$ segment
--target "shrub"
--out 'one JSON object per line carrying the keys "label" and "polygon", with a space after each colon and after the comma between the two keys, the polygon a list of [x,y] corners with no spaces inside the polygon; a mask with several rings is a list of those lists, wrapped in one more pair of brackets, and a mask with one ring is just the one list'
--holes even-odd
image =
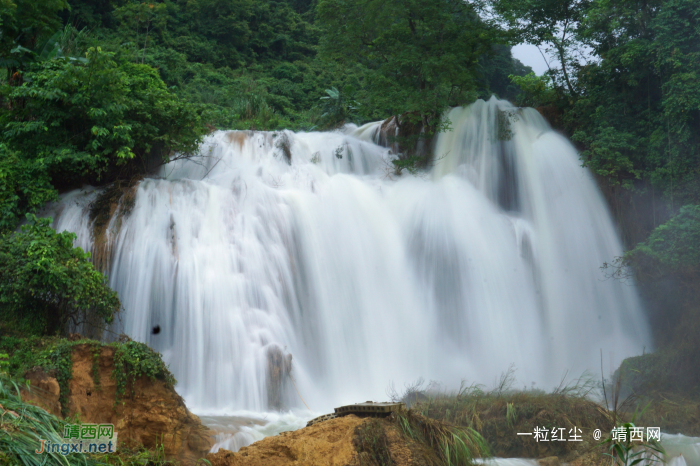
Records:
{"label": "shrub", "polygon": [[69,325],[78,326],[94,316],[106,324],[110,323],[121,306],[117,294],[108,287],[105,277],[89,262],[90,254],[72,246],[76,235],[68,232],[58,233],[50,227],[50,219],[38,219],[30,214],[28,218],[30,223],[22,227],[21,231],[0,237],[0,315],[4,321],[13,323],[16,329],[26,334],[53,334],[67,331]]}

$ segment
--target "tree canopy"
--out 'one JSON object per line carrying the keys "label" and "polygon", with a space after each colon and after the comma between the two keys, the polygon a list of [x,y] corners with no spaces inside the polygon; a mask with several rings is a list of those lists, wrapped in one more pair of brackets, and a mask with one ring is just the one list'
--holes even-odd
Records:
{"label": "tree canopy", "polygon": [[158,162],[167,160],[172,152],[194,152],[205,131],[194,108],[167,90],[156,70],[148,66],[115,60],[115,54],[91,47],[86,53],[84,62],[67,59],[56,59],[38,62],[27,67],[22,74],[24,82],[21,86],[6,86],[0,90],[0,95],[11,107],[10,111],[0,111],[0,124],[4,141],[11,150],[23,152],[28,158],[42,160],[56,185],[69,187],[84,182],[109,181],[116,173],[103,180],[104,173],[125,168],[125,176],[133,175],[134,167],[149,165],[149,158]]}
{"label": "tree canopy", "polygon": [[493,45],[501,39],[496,29],[481,21],[473,7],[462,0],[443,0],[428,2],[417,0],[394,1],[390,8],[383,0],[320,0],[317,9],[319,22],[322,29],[321,51],[324,58],[336,61],[347,67],[356,64],[362,65],[367,83],[360,99],[364,105],[383,110],[385,114],[418,113],[426,124],[436,126],[443,110],[449,105],[456,105],[473,101],[477,96],[479,76],[479,59],[491,53]]}

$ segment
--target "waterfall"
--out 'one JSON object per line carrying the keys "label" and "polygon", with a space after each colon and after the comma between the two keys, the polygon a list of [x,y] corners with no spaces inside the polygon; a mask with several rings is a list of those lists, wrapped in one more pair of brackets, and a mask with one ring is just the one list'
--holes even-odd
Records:
{"label": "waterfall", "polygon": [[394,174],[391,151],[377,144],[380,123],[326,133],[216,132],[208,137],[197,159],[172,161],[159,176],[144,179],[123,199],[98,242],[86,212],[100,190],[86,189],[68,194],[53,210],[55,228],[77,232],[77,244],[90,251],[105,250],[110,285],[118,292],[124,307],[119,330],[161,352],[179,382],[177,389],[194,412],[217,414],[303,406],[299,395],[316,412],[325,412],[340,404],[384,399],[391,383],[398,388],[421,377],[455,387],[462,381],[490,384],[513,363],[519,383],[547,388],[558,383],[565,371],[577,375],[587,369],[599,371],[601,350],[609,368],[650,346],[649,332],[633,285],[606,279],[599,266],[622,254],[622,247],[601,194],[570,143],[551,129],[537,112],[493,99],[449,112],[451,130],[437,137],[434,166],[427,175]]}

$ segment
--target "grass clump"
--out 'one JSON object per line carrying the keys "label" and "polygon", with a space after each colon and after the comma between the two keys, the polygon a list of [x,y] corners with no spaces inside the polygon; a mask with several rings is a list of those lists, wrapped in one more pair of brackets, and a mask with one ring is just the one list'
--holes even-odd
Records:
{"label": "grass clump", "polygon": [[395,464],[392,459],[384,423],[378,419],[370,419],[372,420],[359,425],[356,429],[353,441],[358,454],[360,466],[366,465],[391,466]]}
{"label": "grass clump", "polygon": [[419,414],[414,410],[401,410],[395,414],[397,422],[404,434],[413,439],[428,445],[436,452],[443,465],[447,466],[472,464],[475,458],[486,457],[490,456],[490,450],[486,441],[479,432],[470,427],[452,425],[446,422],[425,417]]}
{"label": "grass clump", "polygon": [[396,466],[409,463],[435,466],[472,465],[475,459],[490,456],[489,447],[481,435],[471,428],[452,425],[443,421],[427,418],[412,410],[404,408],[394,412],[387,418],[371,418],[356,427],[353,440],[358,456],[359,466]]}

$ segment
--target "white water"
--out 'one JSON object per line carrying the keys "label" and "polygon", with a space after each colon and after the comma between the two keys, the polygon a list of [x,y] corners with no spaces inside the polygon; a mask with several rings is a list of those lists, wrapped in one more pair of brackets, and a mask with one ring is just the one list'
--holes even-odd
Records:
{"label": "white water", "polygon": [[[107,235],[112,251],[108,275],[124,306],[123,331],[162,352],[179,382],[177,387],[193,412],[215,415],[268,411],[268,352],[275,347],[292,356],[294,384],[314,413],[324,413],[343,403],[386,399],[386,387],[394,381],[398,389],[421,376],[454,387],[461,380],[489,384],[514,362],[520,382],[547,387],[557,384],[565,371],[599,370],[601,349],[608,369],[650,345],[649,333],[634,288],[604,277],[598,268],[623,252],[600,192],[569,142],[554,132],[533,109],[519,111],[494,99],[450,112],[453,131],[438,137],[438,160],[431,176],[392,176],[389,151],[372,143],[378,123],[344,133],[285,133],[291,142],[291,164],[287,163],[278,144],[282,134],[217,132],[208,138],[201,160],[171,163],[160,178],[147,179],[139,183],[131,215],[113,219]],[[78,232],[77,245],[93,249],[86,207],[95,194],[78,192],[66,196],[56,211],[55,227]],[[496,109],[513,111],[510,141],[498,141]],[[293,384],[284,380],[284,407],[306,410]],[[156,336],[150,331],[157,324],[163,330]]]}
{"label": "white water", "polygon": [[477,459],[474,463],[479,464],[486,466],[539,466],[539,464],[536,460],[532,459],[512,458],[490,458],[486,459]]}
{"label": "white water", "polygon": [[662,434],[661,443],[665,450],[666,454],[666,461],[669,466],[700,466],[700,438],[696,437],[690,437],[679,434],[666,434]]}
{"label": "white water", "polygon": [[309,417],[301,413],[290,412],[284,413],[271,413],[239,412],[237,416],[200,416],[201,422],[216,433],[211,452],[217,452],[222,448],[234,452],[257,441],[269,436],[273,436],[286,431],[293,431],[305,427]]}

